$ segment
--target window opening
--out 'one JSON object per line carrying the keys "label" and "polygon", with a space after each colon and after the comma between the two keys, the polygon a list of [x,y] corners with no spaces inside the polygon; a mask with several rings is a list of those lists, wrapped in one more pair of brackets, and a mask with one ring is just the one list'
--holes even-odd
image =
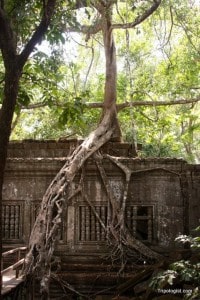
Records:
{"label": "window opening", "polygon": [[129,206],[126,211],[126,215],[127,225],[130,231],[133,236],[140,240],[147,241],[151,242],[153,238],[153,206]]}
{"label": "window opening", "polygon": [[20,235],[20,205],[3,205],[2,208],[2,238],[7,240],[8,239],[19,239]]}
{"label": "window opening", "polygon": [[[127,206],[125,214],[125,218],[127,226],[133,236],[140,240],[145,241],[152,242],[153,238],[153,206],[140,206],[137,205],[133,206]],[[78,239],[80,242],[101,241],[106,241],[106,234],[99,221],[94,214],[90,206],[78,206]],[[107,215],[108,211],[107,206],[94,206],[96,212],[99,216],[105,225],[107,227]]]}
{"label": "window opening", "polygon": [[[79,206],[78,210],[79,218],[79,225],[78,240],[81,241],[102,241],[106,240],[106,234],[99,221],[92,211],[91,207],[85,206]],[[98,214],[105,225],[106,227],[107,219],[107,206],[94,206],[97,214]]]}

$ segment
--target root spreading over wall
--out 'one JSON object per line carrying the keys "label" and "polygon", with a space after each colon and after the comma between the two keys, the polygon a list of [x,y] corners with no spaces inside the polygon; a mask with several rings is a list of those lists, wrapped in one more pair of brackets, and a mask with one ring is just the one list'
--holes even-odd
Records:
{"label": "root spreading over wall", "polygon": [[[116,158],[109,155],[102,155],[99,150],[103,144],[110,140],[114,130],[112,125],[110,115],[106,114],[100,125],[82,144],[77,147],[70,157],[68,157],[66,163],[53,180],[44,195],[39,213],[34,224],[30,238],[29,246],[29,250],[25,260],[24,274],[28,276],[35,274],[40,279],[41,293],[48,296],[49,290],[49,283],[51,275],[51,265],[56,242],[57,242],[62,221],[63,211],[66,209],[70,199],[79,193],[82,193],[82,196],[91,208],[92,211],[99,221],[101,226],[105,230],[108,244],[111,246],[110,257],[120,259],[121,263],[121,269],[123,269],[128,257],[141,261],[146,260],[150,262],[155,262],[160,260],[161,256],[132,236],[128,229],[124,218],[128,191],[131,175],[136,172],[142,172],[131,170]],[[106,222],[101,219],[95,208],[87,196],[87,192],[85,187],[84,164],[91,155],[93,155],[104,187],[107,195],[108,203],[108,214]],[[125,180],[121,202],[117,201],[110,185],[102,162],[105,158],[110,160],[120,168],[124,172]],[[81,175],[78,186],[74,191],[73,182],[76,175],[81,169]]]}

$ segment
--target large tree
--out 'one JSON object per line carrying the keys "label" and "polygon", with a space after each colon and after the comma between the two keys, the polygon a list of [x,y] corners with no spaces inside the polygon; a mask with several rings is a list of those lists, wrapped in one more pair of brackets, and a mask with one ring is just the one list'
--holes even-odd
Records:
{"label": "large tree", "polygon": [[[61,222],[61,218],[63,210],[67,205],[69,200],[74,192],[72,187],[75,176],[83,166],[85,161],[103,145],[111,139],[118,140],[121,138],[121,134],[117,116],[116,99],[117,101],[116,86],[117,74],[116,57],[116,53],[113,30],[119,28],[133,28],[142,22],[152,14],[159,6],[162,1],[150,1],[135,19],[128,23],[124,24],[117,24],[112,22],[113,9],[117,1],[109,0],[111,1],[79,1],[74,8],[86,7],[89,3],[97,13],[98,17],[93,25],[79,27],[78,30],[88,35],[95,34],[100,31],[103,36],[103,43],[105,51],[106,73],[102,114],[100,122],[96,130],[91,133],[84,141],[81,145],[77,147],[71,156],[67,158],[67,162],[53,180],[46,192],[43,198],[41,207],[32,231],[30,238],[29,251],[26,257],[26,263],[25,274],[31,274],[37,270],[41,277],[41,287],[43,295],[47,295],[49,290],[49,285],[52,255],[54,251],[56,239]],[[127,190],[124,191],[124,196],[123,207],[120,207],[115,200],[101,165],[101,159],[96,157],[101,176],[104,183],[107,188],[107,193],[113,212],[113,219],[107,227],[107,235],[124,246],[131,248],[135,251],[148,259],[157,260],[161,257],[142,243],[134,238],[129,232],[126,227],[124,219],[124,212],[127,194]],[[127,170],[116,161],[114,162],[123,169],[126,175],[127,187],[130,179],[131,173],[127,168]],[[77,30],[77,28],[71,28],[67,30]]]}
{"label": "large tree", "polygon": [[[63,3],[55,0],[44,1],[41,8],[41,1],[9,1],[5,4],[2,0],[0,11],[0,44],[5,71],[3,99],[0,114],[0,167],[1,171],[0,182],[1,192],[3,181],[3,172],[5,168],[6,157],[13,116],[19,92],[20,80],[25,65],[36,44],[40,42],[48,27],[51,19],[55,12],[55,5],[58,4],[56,13],[58,14],[53,30],[81,32],[89,39],[91,35],[101,33],[105,52],[105,67],[106,73],[105,80],[104,97],[101,104],[102,112],[98,127],[75,150],[71,156],[67,158],[66,163],[52,182],[44,195],[39,213],[30,236],[29,251],[26,257],[25,274],[33,274],[36,270],[41,276],[41,284],[43,296],[47,295],[51,268],[51,261],[55,246],[56,239],[61,222],[62,212],[67,205],[69,199],[75,192],[72,187],[75,176],[83,166],[85,161],[110,139],[120,140],[121,134],[116,111],[120,108],[116,105],[117,97],[116,89],[117,77],[116,53],[114,35],[114,30],[134,28],[145,20],[156,11],[161,3],[161,0],[143,1],[119,1],[115,0],[67,1],[68,6],[62,10]],[[107,192],[109,201],[113,211],[114,221],[108,226],[109,230],[107,236],[147,258],[154,261],[159,259],[159,255],[131,236],[126,227],[123,217],[131,171],[114,159],[109,158],[123,170],[126,176],[126,182],[123,199],[123,207],[119,207],[110,188],[101,163],[101,157],[96,156],[98,168]],[[90,24],[80,25],[74,17],[74,12],[89,7],[97,14]],[[125,9],[130,8],[130,13],[126,13],[127,18],[122,17],[120,23],[113,19],[114,9],[118,10],[120,5]],[[28,15],[20,33],[18,26],[21,16],[21,6],[23,4]],[[24,37],[23,32],[25,25],[29,26],[33,33],[31,38]],[[38,12],[34,28],[32,22],[35,12]],[[124,106],[133,105],[125,102]],[[31,7],[33,15],[29,12]],[[54,36],[49,34],[50,39]]]}
{"label": "large tree", "polygon": [[[34,51],[35,45],[41,41],[50,23],[51,19],[55,12],[56,0],[48,0],[42,4],[38,1],[8,1],[0,0],[0,46],[2,58],[4,65],[4,76],[3,80],[4,84],[0,112],[0,217],[2,213],[2,191],[7,152],[13,117],[16,106],[20,83],[20,77],[21,79],[23,69],[31,53]],[[19,23],[24,26],[23,22],[28,20],[20,20],[24,18],[20,10],[24,5],[26,10],[29,14],[30,20],[28,25],[30,32],[31,38],[23,40],[22,28],[20,28]],[[32,17],[30,9],[32,5],[39,16],[35,25],[31,24],[31,19]]]}
{"label": "large tree", "polygon": [[[199,15],[196,10],[195,4],[189,5],[188,1],[183,1],[181,6],[171,2],[172,6],[162,5],[157,13],[134,29],[114,30],[117,49],[118,74],[117,79],[117,105],[118,115],[124,140],[133,143],[133,139],[143,144],[141,156],[161,156],[182,157],[191,162],[198,161],[198,114],[199,104],[194,100],[198,101],[199,72],[198,53],[198,39],[194,37],[198,35]],[[68,27],[68,32],[60,36],[60,45],[54,46],[59,37],[59,32],[47,36],[50,40],[39,48],[31,57],[23,72],[15,117],[13,124],[12,139],[35,138],[65,138],[72,135],[79,137],[85,137],[96,124],[102,107],[104,75],[103,50],[102,34],[86,36],[80,32],[73,34],[69,30],[80,30],[78,23],[89,25],[94,16],[94,12],[91,7],[79,9],[73,16],[76,21],[74,28]],[[113,17],[113,23],[128,21],[136,8],[127,11],[128,1],[118,3],[118,10],[114,10]],[[187,32],[182,25],[183,18],[187,20]],[[52,128],[48,127],[51,119]]]}

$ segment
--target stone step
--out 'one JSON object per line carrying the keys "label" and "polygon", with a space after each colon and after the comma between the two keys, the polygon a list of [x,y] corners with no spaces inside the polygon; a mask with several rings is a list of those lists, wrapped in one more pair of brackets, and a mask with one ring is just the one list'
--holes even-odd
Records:
{"label": "stone step", "polygon": [[133,274],[129,273],[124,274],[123,276],[119,276],[118,273],[114,272],[101,272],[97,270],[96,272],[62,272],[61,276],[63,281],[64,281],[73,286],[74,288],[83,293],[88,292],[93,293],[101,291],[108,290],[108,292],[112,293],[116,286],[129,280]]}
{"label": "stone step", "polygon": [[[76,263],[66,262],[62,262],[61,265],[61,271],[63,272],[67,271],[65,272],[96,272],[115,273],[119,273],[121,268],[121,265],[119,264],[107,264],[103,263],[99,264],[95,263]],[[128,265],[124,268],[123,272],[131,272],[133,273],[143,267],[141,266],[142,267],[132,265]]]}
{"label": "stone step", "polygon": [[[80,253],[77,255],[69,255],[63,256],[58,253],[56,256],[60,257],[61,261],[61,270],[64,271],[81,271],[85,272],[85,270],[90,271],[96,271],[96,270],[108,272],[109,271],[119,272],[121,268],[121,262],[114,261],[112,262],[110,258],[105,260],[104,256],[100,256],[99,254],[95,255],[94,254],[86,255],[87,254],[80,255]],[[134,272],[134,271],[142,269],[145,265],[137,265],[129,263],[127,263],[123,271],[128,272]]]}
{"label": "stone step", "polygon": [[[111,295],[115,294],[116,290],[116,286],[130,279],[132,274],[127,274],[123,277],[119,277],[116,273],[101,272],[79,273],[67,272],[63,273],[57,274],[59,278],[63,279],[59,282],[52,280],[50,284],[50,300],[57,299],[67,299],[69,300],[77,298],[71,298],[70,293],[72,296],[73,292],[71,291],[75,290],[79,293],[90,296],[88,299],[92,300],[96,299],[96,295],[104,294]],[[34,300],[40,300],[39,288],[39,284],[35,283],[35,291]],[[66,297],[65,294],[64,289],[66,292]]]}

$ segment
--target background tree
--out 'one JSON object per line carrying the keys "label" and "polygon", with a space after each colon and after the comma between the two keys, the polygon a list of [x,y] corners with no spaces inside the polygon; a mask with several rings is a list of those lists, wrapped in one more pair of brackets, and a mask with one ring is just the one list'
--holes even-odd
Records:
{"label": "background tree", "polygon": [[[11,126],[18,96],[19,91],[20,79],[22,75],[23,68],[34,48],[37,43],[40,42],[49,25],[55,9],[56,0],[50,0],[42,4],[37,1],[8,1],[4,2],[3,0],[0,3],[0,45],[3,63],[3,67],[1,63],[1,69],[3,72],[3,79],[4,85],[2,95],[2,104],[0,110],[0,207],[2,207],[2,191],[4,172],[6,161],[8,144],[11,131]],[[24,31],[27,30],[27,25],[33,36],[29,39],[27,39],[27,35],[24,37]],[[33,15],[36,14],[36,23],[32,23]],[[21,10],[24,5],[25,11],[25,15],[23,15]],[[32,12],[29,8],[33,8]],[[0,215],[2,213],[0,208]]]}
{"label": "background tree", "polygon": [[[139,107],[147,105],[153,106],[153,118],[148,116],[150,109],[138,109],[137,125],[154,120],[159,132],[158,141],[162,138],[170,126],[169,120],[164,124],[158,122],[160,114],[164,116],[164,109],[157,109],[157,105],[164,104],[161,96],[161,103],[151,100],[153,91],[154,100],[158,100],[156,96],[162,85],[156,89],[159,75],[152,77],[150,72],[155,67],[153,63],[150,68],[145,66],[145,74],[138,72],[134,85],[130,67],[132,63],[137,65],[141,63],[138,49],[134,49],[132,57],[127,57],[125,62],[127,74],[129,77],[128,84],[122,75],[117,83],[116,53],[113,31],[124,30],[127,45],[126,49],[121,49],[121,54],[129,48],[128,30],[142,24],[151,14],[157,10],[161,2],[157,0],[147,1],[117,1],[69,1],[67,4],[60,2],[51,29],[46,35],[50,45],[65,43],[64,32],[77,32],[85,34],[87,42],[91,41],[91,36],[95,34],[101,42],[105,51],[105,76],[99,74],[98,79],[101,84],[105,82],[104,90],[94,94],[95,100],[103,98],[103,102],[87,103],[81,101],[92,92],[85,89],[78,89],[77,82],[81,82],[76,72],[82,67],[73,61],[65,68],[60,60],[60,48],[53,47],[51,55],[47,55],[43,52],[34,52],[34,47],[46,31],[55,7],[55,1],[49,0],[43,8],[41,23],[39,18],[40,2],[35,1],[29,2],[24,1],[25,13],[22,14],[22,6],[15,6],[11,0],[7,6],[2,1],[0,19],[0,31],[2,56],[4,63],[5,79],[5,85],[1,110],[0,132],[1,140],[1,169],[4,170],[5,164],[6,152],[14,110],[16,107],[16,119],[20,115],[20,111],[24,108],[37,107],[47,105],[57,107],[60,120],[64,122],[71,120],[78,120],[77,115],[86,107],[98,107],[103,109],[98,128],[92,132],[67,160],[67,162],[51,184],[44,196],[41,208],[32,232],[30,240],[30,250],[26,259],[26,274],[32,274],[37,270],[41,274],[43,293],[48,295],[48,283],[50,278],[51,258],[54,250],[57,233],[59,228],[63,209],[67,201],[72,195],[72,184],[75,176],[86,160],[111,138],[117,140],[121,139],[121,132],[117,115],[117,111],[125,107]],[[123,211],[119,213],[121,208],[116,206],[112,192],[108,187],[107,191],[122,240],[120,240],[114,224],[110,224],[111,230],[110,234],[116,241],[127,245],[135,251],[150,259],[156,260],[160,256],[129,235],[123,220]],[[62,86],[66,71],[72,78],[73,92],[69,94],[69,101],[65,101],[66,91],[69,87]],[[127,188],[130,178],[130,171],[113,159],[113,162],[123,169],[127,182],[124,193],[124,202],[125,204]],[[121,103],[116,104],[117,96],[117,84],[120,88],[120,82],[122,87],[126,86],[126,102],[121,91]],[[100,158],[96,157],[101,175],[105,185],[107,187],[106,177],[102,168]],[[169,17],[172,24],[171,2],[163,2],[163,12],[169,7]],[[181,103],[195,103],[199,99],[183,99]],[[27,27],[35,32],[29,41]],[[156,27],[163,23],[158,13]],[[173,97],[168,97],[168,104],[175,104]],[[33,19],[36,15],[37,29],[33,28]],[[161,70],[170,67],[158,62]],[[87,23],[82,17],[83,10],[88,17]],[[162,147],[158,144],[156,150],[160,156]],[[47,83],[46,90],[42,85],[44,78]],[[28,58],[33,51],[32,59],[26,64]],[[84,24],[79,24],[78,19],[84,20]],[[93,56],[93,45],[89,45]],[[147,135],[143,134],[143,139],[147,141]],[[189,121],[191,129],[194,124]],[[85,76],[83,83],[88,80]],[[21,17],[24,23],[19,22]],[[19,88],[19,79],[22,83]],[[135,122],[135,113],[132,122]],[[11,25],[11,20],[15,26]],[[162,90],[167,93],[167,89]],[[33,94],[37,95],[38,100]],[[141,76],[143,80],[139,80]]]}
{"label": "background tree", "polygon": [[[136,30],[126,29],[122,30],[116,29],[115,34],[117,45],[118,75],[117,82],[117,101],[121,108],[127,108],[120,111],[118,115],[124,141],[143,144],[142,150],[139,154],[143,156],[161,156],[182,157],[191,162],[198,162],[199,134],[198,112],[199,108],[199,42],[198,38],[199,18],[199,8],[197,4],[186,1],[179,3],[164,1],[159,11],[139,26]],[[85,40],[85,35],[68,31],[60,36],[58,45],[47,42],[31,59],[30,64],[23,77],[23,89],[27,96],[22,92],[20,108],[16,113],[18,123],[14,122],[15,129],[11,138],[15,139],[28,138],[55,138],[73,136],[84,138],[98,121],[100,111],[97,107],[102,108],[104,73],[102,37],[100,33]],[[81,7],[73,17],[74,22],[73,31],[78,30],[76,24],[81,21],[86,25],[91,24],[94,12],[90,7],[85,8]],[[131,14],[127,12],[129,7],[128,2],[118,2],[118,11],[114,9],[114,21],[124,23],[130,18]],[[169,100],[171,104],[182,103],[183,105],[173,106],[165,105]],[[51,118],[54,130],[49,129],[49,120]],[[46,89],[41,85],[44,79],[46,83]],[[187,19],[187,29],[183,24]],[[35,75],[27,75],[36,70]],[[30,78],[34,79],[34,91],[32,82]],[[49,80],[45,79],[47,71]],[[83,60],[78,60],[79,55]],[[34,114],[31,108],[35,108]]]}

